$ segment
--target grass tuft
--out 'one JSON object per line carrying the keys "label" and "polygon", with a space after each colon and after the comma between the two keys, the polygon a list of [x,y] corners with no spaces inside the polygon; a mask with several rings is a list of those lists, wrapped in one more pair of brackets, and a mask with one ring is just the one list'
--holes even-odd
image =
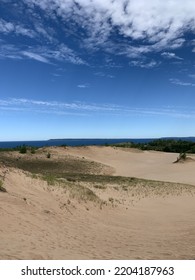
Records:
{"label": "grass tuft", "polygon": [[4,193],[8,191],[3,187],[3,183],[0,179],[0,192],[4,192]]}

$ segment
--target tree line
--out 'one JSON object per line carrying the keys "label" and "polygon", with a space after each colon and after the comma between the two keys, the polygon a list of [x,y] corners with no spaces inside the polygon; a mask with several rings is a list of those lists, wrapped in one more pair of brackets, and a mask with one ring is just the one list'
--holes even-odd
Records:
{"label": "tree line", "polygon": [[181,140],[167,139],[159,139],[146,143],[139,143],[127,142],[123,143],[111,144],[109,146],[121,147],[126,148],[137,148],[143,150],[151,150],[167,152],[184,153],[195,153],[195,142]]}

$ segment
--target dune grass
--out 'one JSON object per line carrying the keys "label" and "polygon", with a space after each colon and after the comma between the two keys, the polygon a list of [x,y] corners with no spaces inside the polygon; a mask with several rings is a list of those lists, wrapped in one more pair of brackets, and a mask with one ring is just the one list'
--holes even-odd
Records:
{"label": "dune grass", "polygon": [[3,193],[7,192],[5,188],[3,187],[3,183],[0,179],[0,192],[5,192]]}
{"label": "dune grass", "polygon": [[0,153],[0,162],[3,162],[5,165],[22,169],[22,170],[30,172],[32,177],[37,178],[37,176],[47,181],[48,186],[55,186],[59,185],[73,197],[86,201],[100,201],[101,194],[107,190],[112,189],[115,193],[120,192],[124,193],[127,197],[140,198],[151,196],[159,196],[180,195],[185,192],[191,195],[195,194],[195,187],[189,185],[174,183],[142,179],[131,177],[127,177],[107,175],[103,174],[104,168],[101,164],[83,159],[71,157],[57,158],[53,156],[48,160],[45,156],[45,154],[39,154],[43,157],[39,157],[32,155],[31,157],[25,155],[19,159],[8,153]]}

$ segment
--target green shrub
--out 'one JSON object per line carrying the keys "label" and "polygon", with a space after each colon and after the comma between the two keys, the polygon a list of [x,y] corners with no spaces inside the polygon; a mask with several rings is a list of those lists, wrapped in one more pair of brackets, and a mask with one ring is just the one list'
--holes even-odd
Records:
{"label": "green shrub", "polygon": [[6,190],[3,186],[3,183],[0,179],[0,192],[8,192]]}
{"label": "green shrub", "polygon": [[35,152],[36,152],[34,147],[31,147],[31,154],[35,154]]}
{"label": "green shrub", "polygon": [[20,147],[19,152],[23,154],[27,152],[27,148],[26,145],[24,145]]}
{"label": "green shrub", "polygon": [[180,159],[185,160],[186,158],[186,153],[180,153],[179,158]]}
{"label": "green shrub", "polygon": [[181,161],[185,161],[187,156],[186,157],[186,153],[180,153],[179,156],[178,156],[176,161],[173,162],[176,163]]}
{"label": "green shrub", "polygon": [[51,155],[48,151],[47,156],[47,158],[51,158]]}

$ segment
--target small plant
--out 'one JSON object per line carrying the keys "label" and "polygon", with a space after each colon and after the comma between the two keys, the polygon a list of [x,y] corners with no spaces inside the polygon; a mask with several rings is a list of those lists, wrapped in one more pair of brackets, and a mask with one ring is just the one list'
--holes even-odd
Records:
{"label": "small plant", "polygon": [[31,154],[35,154],[35,152],[36,152],[34,147],[31,147]]}
{"label": "small plant", "polygon": [[108,200],[109,200],[109,203],[110,201],[113,205],[114,201],[114,200],[111,196]]}
{"label": "small plant", "polygon": [[122,188],[124,191],[128,191],[128,186],[124,185],[123,184]]}
{"label": "small plant", "polygon": [[67,145],[65,144],[63,144],[60,146],[66,149],[67,147]]}
{"label": "small plant", "polygon": [[76,182],[78,180],[71,178],[66,178],[67,181],[72,182]]}
{"label": "small plant", "polygon": [[47,156],[47,158],[51,158],[51,155],[48,151]]}
{"label": "small plant", "polygon": [[180,153],[179,158],[183,160],[187,159],[186,158],[186,153]]}
{"label": "small plant", "polygon": [[185,161],[187,156],[186,155],[185,151],[184,153],[180,153],[179,156],[178,158],[177,156],[177,160],[173,163],[181,162],[179,161]]}
{"label": "small plant", "polygon": [[6,190],[3,186],[3,183],[0,179],[0,192],[8,192]]}
{"label": "small plant", "polygon": [[24,145],[20,147],[19,152],[23,154],[27,152],[27,148],[26,145]]}
{"label": "small plant", "polygon": [[106,186],[102,185],[94,185],[94,188],[99,189],[106,189]]}
{"label": "small plant", "polygon": [[47,184],[51,186],[56,184],[57,181],[55,176],[51,175],[46,175],[42,177],[44,178],[43,179],[47,182]]}

